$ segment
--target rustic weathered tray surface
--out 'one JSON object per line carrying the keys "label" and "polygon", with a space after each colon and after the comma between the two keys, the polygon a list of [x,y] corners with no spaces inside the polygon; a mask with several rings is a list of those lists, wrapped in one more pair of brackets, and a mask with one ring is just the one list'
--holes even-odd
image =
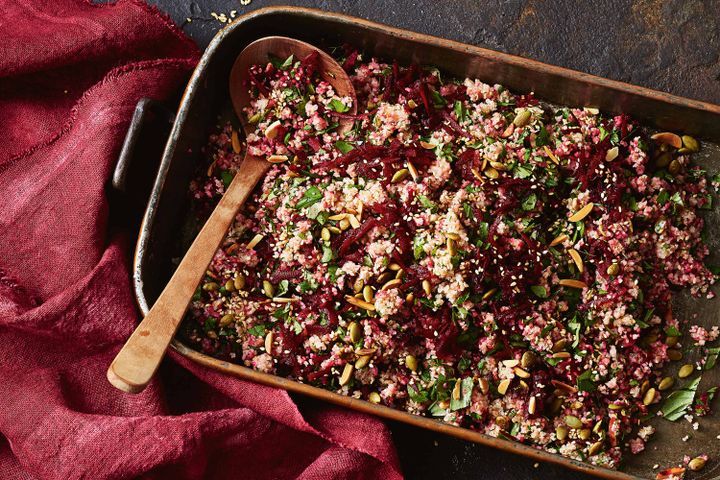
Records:
{"label": "rustic weathered tray surface", "polygon": [[[534,91],[539,98],[556,103],[573,106],[594,106],[609,112],[625,112],[659,128],[690,133],[701,138],[704,149],[694,158],[710,172],[720,172],[720,107],[556,67],[480,48],[396,29],[346,16],[302,8],[279,7],[259,10],[242,17],[219,33],[206,51],[187,88],[163,157],[161,166],[142,225],[135,258],[134,280],[137,299],[144,313],[157,296],[172,271],[172,258],[183,254],[178,248],[177,233],[187,217],[189,206],[186,193],[199,153],[210,129],[228,107],[227,79],[231,65],[240,50],[252,40],[267,35],[285,35],[316,43],[333,44],[352,43],[378,56],[436,66],[453,75],[472,76],[494,83],[500,83],[519,93]],[[684,455],[710,454],[708,465],[696,478],[710,479],[720,477],[720,440],[720,420],[714,417],[701,418],[699,431],[683,420],[673,423],[658,419],[651,421],[658,431],[642,454],[629,457],[620,472],[599,468],[540,451],[531,447],[491,437],[436,421],[361,401],[212,358],[195,351],[176,340],[172,345],[179,353],[209,367],[244,378],[312,396],[327,401],[550,462],[561,464],[606,478],[654,478],[656,464],[667,466],[679,463]],[[682,293],[674,306],[677,316],[704,325],[718,325],[717,300],[694,299]],[[707,214],[707,237],[712,250],[710,263],[719,264],[720,213],[715,209]],[[720,384],[720,375],[717,370],[705,373],[700,390]],[[694,359],[698,352],[690,350],[688,359]]]}

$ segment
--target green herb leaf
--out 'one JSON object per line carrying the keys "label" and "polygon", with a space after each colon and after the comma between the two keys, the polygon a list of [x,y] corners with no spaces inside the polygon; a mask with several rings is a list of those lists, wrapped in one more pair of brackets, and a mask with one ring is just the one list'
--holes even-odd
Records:
{"label": "green herb leaf", "polygon": [[673,392],[666,398],[662,405],[661,410],[664,418],[670,421],[675,421],[683,417],[688,408],[692,405],[701,377],[697,377],[683,388]]}
{"label": "green herb leaf", "polygon": [[228,170],[222,170],[220,174],[224,187],[227,189],[231,183],[233,179],[235,174],[232,172]]}
{"label": "green herb leaf", "polygon": [[421,404],[429,401],[428,392],[422,390],[418,390],[411,385],[408,385],[407,388],[408,394],[411,400],[417,403]]}
{"label": "green herb leaf", "polygon": [[423,207],[429,209],[433,212],[437,211],[437,207],[434,202],[432,202],[429,198],[424,195],[418,195],[417,197]]}
{"label": "green herb leaf", "polygon": [[537,197],[535,193],[532,193],[526,197],[523,201],[521,205],[523,210],[528,211],[530,211],[534,209],[536,205],[537,201]]}
{"label": "green herb leaf", "polygon": [[354,149],[353,145],[348,142],[341,140],[335,141],[335,145],[341,153],[345,154],[349,152]]}
{"label": "green herb leaf", "polygon": [[326,245],[322,245],[322,254],[321,263],[329,263],[335,258],[334,253],[331,247]]}
{"label": "green herb leaf", "polygon": [[323,192],[319,188],[315,186],[311,186],[304,194],[300,200],[296,205],[296,209],[301,209],[309,207],[318,202],[323,198]]}
{"label": "green herb leaf", "polygon": [[451,396],[450,407],[450,411],[455,411],[460,409],[465,408],[470,405],[471,398],[472,394],[473,384],[473,377],[465,377],[461,382],[461,392],[460,399],[456,399]]}
{"label": "green herb leaf", "polygon": [[530,287],[532,292],[538,297],[544,299],[548,297],[548,293],[547,289],[543,286],[539,285],[534,285]]}
{"label": "green herb leaf", "polygon": [[334,98],[329,102],[328,107],[329,109],[339,113],[343,113],[347,112],[350,108],[350,107],[346,105],[338,99]]}
{"label": "green herb leaf", "polygon": [[258,324],[248,329],[247,333],[254,336],[259,337],[264,337],[266,333],[266,326],[263,324]]}
{"label": "green herb leaf", "polygon": [[716,347],[712,348],[708,348],[706,362],[704,368],[705,370],[709,370],[715,367],[718,357],[720,354],[720,347]]}
{"label": "green herb leaf", "polygon": [[670,193],[665,190],[661,190],[657,197],[657,203],[663,205],[667,203],[670,198]]}
{"label": "green herb leaf", "polygon": [[597,387],[592,379],[592,372],[589,370],[587,370],[577,377],[577,386],[579,391],[585,391],[590,392],[594,391]]}
{"label": "green herb leaf", "polygon": [[287,70],[293,65],[294,61],[294,57],[295,56],[291,55],[284,60],[271,54],[268,55],[268,56],[271,63],[277,68],[281,70]]}
{"label": "green herb leaf", "polygon": [[548,132],[545,128],[545,126],[542,126],[536,136],[535,143],[537,147],[541,147],[550,144],[550,136]]}

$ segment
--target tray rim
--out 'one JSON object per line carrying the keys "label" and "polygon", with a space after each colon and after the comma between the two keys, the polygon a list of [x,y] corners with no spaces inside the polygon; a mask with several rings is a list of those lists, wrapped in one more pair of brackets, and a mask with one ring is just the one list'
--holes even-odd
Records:
{"label": "tray rim", "polygon": [[[623,92],[682,107],[703,111],[720,116],[720,105],[676,95],[522,57],[431,35],[419,33],[344,14],[303,7],[281,6],[268,6],[239,16],[231,23],[220,29],[207,47],[193,72],[183,93],[177,115],[166,145],[158,174],[153,187],[151,199],[143,216],[133,259],[133,286],[136,299],[143,315],[149,311],[141,273],[141,259],[147,243],[147,232],[154,219],[156,198],[162,190],[169,163],[174,153],[176,141],[187,118],[186,104],[193,98],[206,66],[217,49],[231,31],[259,17],[286,14],[353,25],[370,30],[379,31],[404,40],[431,43],[443,48],[451,49],[503,63],[517,65],[534,70],[590,83],[600,88]],[[558,465],[602,478],[620,480],[640,478],[620,471],[594,465],[551,453],[517,442],[489,436],[479,432],[410,413],[347,396],[278,376],[264,373],[203,354],[174,339],[171,344],[172,349],[179,354],[201,365],[239,378],[301,394],[375,416],[397,421],[541,461]]]}

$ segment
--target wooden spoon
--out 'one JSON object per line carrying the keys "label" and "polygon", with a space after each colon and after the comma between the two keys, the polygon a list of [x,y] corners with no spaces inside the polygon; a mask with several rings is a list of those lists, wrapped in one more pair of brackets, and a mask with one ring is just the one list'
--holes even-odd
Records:
{"label": "wooden spoon", "polygon": [[[145,388],[156,371],[175,333],[185,314],[192,297],[208,266],[240,207],[246,200],[259,180],[263,177],[271,165],[263,158],[255,157],[246,153],[244,160],[224,195],[186,253],[167,285],[153,306],[120,351],[108,369],[107,378],[113,386],[126,392],[137,393]],[[339,64],[328,55],[309,44],[289,38],[273,36],[260,39],[248,45],[240,54],[234,64],[230,76],[230,94],[235,111],[241,122],[246,136],[256,128],[249,124],[243,108],[249,105],[251,100],[247,80],[249,66],[256,64],[268,64],[269,54],[284,59],[293,54],[295,60],[303,59],[314,52],[319,54],[320,77],[330,83],[338,95],[352,97],[352,107],[348,113],[355,114],[357,101],[351,80]],[[352,127],[353,120],[342,119],[338,130],[345,132]]]}

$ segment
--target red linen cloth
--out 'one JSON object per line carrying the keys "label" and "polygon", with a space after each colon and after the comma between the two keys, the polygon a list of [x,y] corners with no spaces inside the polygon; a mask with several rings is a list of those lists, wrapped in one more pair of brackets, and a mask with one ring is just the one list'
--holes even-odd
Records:
{"label": "red linen cloth", "polygon": [[107,183],[135,105],[142,96],[165,100],[185,81],[199,54],[193,43],[156,11],[140,3],[127,0],[109,6],[69,0],[38,0],[19,2],[0,0],[0,265],[0,479],[10,479],[229,478],[400,478],[399,467],[387,428],[377,419],[331,406],[299,408],[285,392],[220,375],[175,356],[165,361],[160,375],[144,393],[132,396],[113,389],[104,378],[108,365],[138,321],[128,270],[131,240],[108,224]]}

